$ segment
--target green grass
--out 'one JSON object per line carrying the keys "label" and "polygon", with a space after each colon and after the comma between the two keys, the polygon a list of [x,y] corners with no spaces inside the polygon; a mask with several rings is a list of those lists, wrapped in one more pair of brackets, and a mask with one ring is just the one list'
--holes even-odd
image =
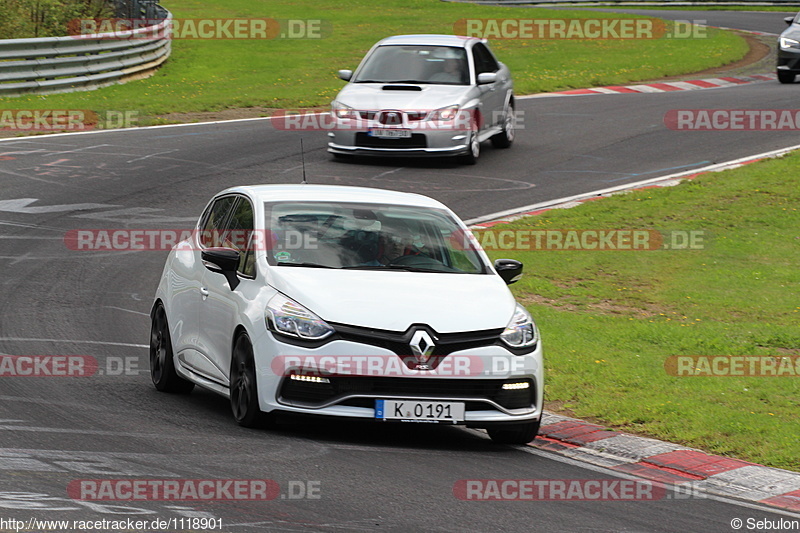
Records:
{"label": "green grass", "polygon": [[720,173],[707,174],[672,188],[645,190],[612,197],[567,210],[554,210],[495,229],[655,229],[661,231],[703,231],[703,249],[639,251],[542,251],[492,252],[493,257],[511,257],[524,261],[527,275],[513,287],[518,299],[526,304],[540,326],[545,345],[546,397],[552,406],[618,428],[772,466],[800,471],[800,377],[678,377],[668,375],[663,366],[667,357],[677,355],[800,355],[800,206],[800,153]]}
{"label": "green grass", "polygon": [[[736,6],[704,6],[700,5],[680,6],[654,6],[650,5],[638,7],[629,5],[623,6],[619,6],[619,9],[636,9],[659,10],[692,11],[736,11],[759,12],[797,12],[800,8],[800,3],[797,4],[776,6],[768,6],[760,5],[748,6],[744,5]],[[615,7],[611,6],[612,10]]]}
{"label": "green grass", "polygon": [[[0,108],[30,108],[138,111],[145,125],[151,116],[174,112],[205,112],[248,107],[289,108],[327,106],[343,84],[334,74],[338,68],[354,68],[372,44],[385,36],[403,33],[452,33],[458,19],[503,17],[548,18],[629,17],[614,14],[491,7],[418,0],[164,0],[164,5],[178,18],[230,18],[323,19],[332,29],[332,34],[324,39],[222,40],[174,40],[172,58],[151,78],[89,92],[0,99]],[[748,49],[744,40],[728,32],[710,31],[706,39],[603,40],[591,41],[496,40],[491,43],[499,58],[511,67],[518,94],[622,83],[699,71],[741,59]]]}

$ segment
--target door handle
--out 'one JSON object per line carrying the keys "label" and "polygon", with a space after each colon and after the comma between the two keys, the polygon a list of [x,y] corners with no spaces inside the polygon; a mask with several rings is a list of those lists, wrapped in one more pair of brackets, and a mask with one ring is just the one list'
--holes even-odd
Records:
{"label": "door handle", "polygon": [[200,293],[204,301],[209,295],[209,292],[207,288],[203,287],[200,288]]}

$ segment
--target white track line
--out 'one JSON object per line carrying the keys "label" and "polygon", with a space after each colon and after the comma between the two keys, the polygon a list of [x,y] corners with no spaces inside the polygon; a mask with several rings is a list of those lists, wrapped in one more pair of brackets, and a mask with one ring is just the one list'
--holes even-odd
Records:
{"label": "white track line", "polygon": [[642,187],[664,181],[672,180],[691,175],[702,173],[718,171],[736,167],[756,159],[774,158],[795,150],[800,149],[800,145],[794,145],[789,147],[774,150],[700,168],[640,181],[629,184],[602,189],[567,197],[541,202],[477,217],[464,222],[469,225],[487,222],[528,212],[595,197],[609,195],[613,193]]}

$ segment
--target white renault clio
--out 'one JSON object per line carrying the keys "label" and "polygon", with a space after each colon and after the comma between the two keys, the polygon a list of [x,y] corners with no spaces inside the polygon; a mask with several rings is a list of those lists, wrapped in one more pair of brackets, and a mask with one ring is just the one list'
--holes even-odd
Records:
{"label": "white renault clio", "polygon": [[298,413],[371,420],[456,424],[485,428],[497,442],[526,443],[537,435],[543,403],[543,351],[535,322],[506,287],[521,277],[522,263],[501,259],[492,264],[459,218],[441,203],[425,196],[377,189],[303,184],[235,187],[221,192],[208,203],[194,231],[172,249],[163,271],[151,313],[150,363],[152,380],[159,391],[189,392],[196,384],[230,398],[234,418],[245,427],[273,421],[277,412]]}

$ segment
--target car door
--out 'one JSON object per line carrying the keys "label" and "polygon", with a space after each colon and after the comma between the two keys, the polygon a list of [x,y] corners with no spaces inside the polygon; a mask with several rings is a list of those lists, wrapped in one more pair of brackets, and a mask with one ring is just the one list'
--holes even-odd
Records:
{"label": "car door", "polygon": [[255,278],[255,268],[252,243],[254,223],[254,209],[249,199],[243,196],[237,196],[236,202],[224,225],[217,234],[214,245],[234,249],[240,252],[240,260],[237,274],[241,280],[239,285],[232,291],[225,276],[207,269],[204,274],[201,287],[202,301],[200,308],[200,335],[207,366],[203,370],[205,375],[222,385],[228,386],[231,354],[234,330],[241,321],[240,314],[247,306],[246,296],[249,292],[246,283]]}
{"label": "car door", "polygon": [[210,202],[198,221],[196,230],[189,239],[178,244],[174,251],[174,255],[167,273],[169,286],[168,291],[169,298],[166,305],[175,355],[184,363],[197,360],[200,341],[199,332],[201,293],[201,283],[206,270],[201,261],[200,251],[203,244],[203,234],[209,234],[209,228],[219,225],[224,218],[228,216],[233,203],[234,197],[218,198]]}
{"label": "car door", "polygon": [[195,373],[207,377],[203,370],[208,366],[201,326],[201,317],[200,312],[204,298],[202,290],[202,283],[207,271],[201,259],[201,250],[214,244],[214,237],[228,218],[235,203],[236,196],[227,195],[211,201],[200,219],[195,233],[187,243],[178,250],[172,265],[173,289],[171,298],[172,308],[170,319],[173,332],[173,340],[177,357],[183,366]]}
{"label": "car door", "polygon": [[480,92],[481,112],[484,120],[482,129],[490,128],[495,125],[502,124],[504,109],[510,84],[510,76],[506,68],[501,68],[501,64],[496,60],[490,50],[483,43],[479,42],[474,44],[471,51],[475,68],[476,82],[479,74],[486,72],[497,73],[497,79],[494,83],[477,86]]}

